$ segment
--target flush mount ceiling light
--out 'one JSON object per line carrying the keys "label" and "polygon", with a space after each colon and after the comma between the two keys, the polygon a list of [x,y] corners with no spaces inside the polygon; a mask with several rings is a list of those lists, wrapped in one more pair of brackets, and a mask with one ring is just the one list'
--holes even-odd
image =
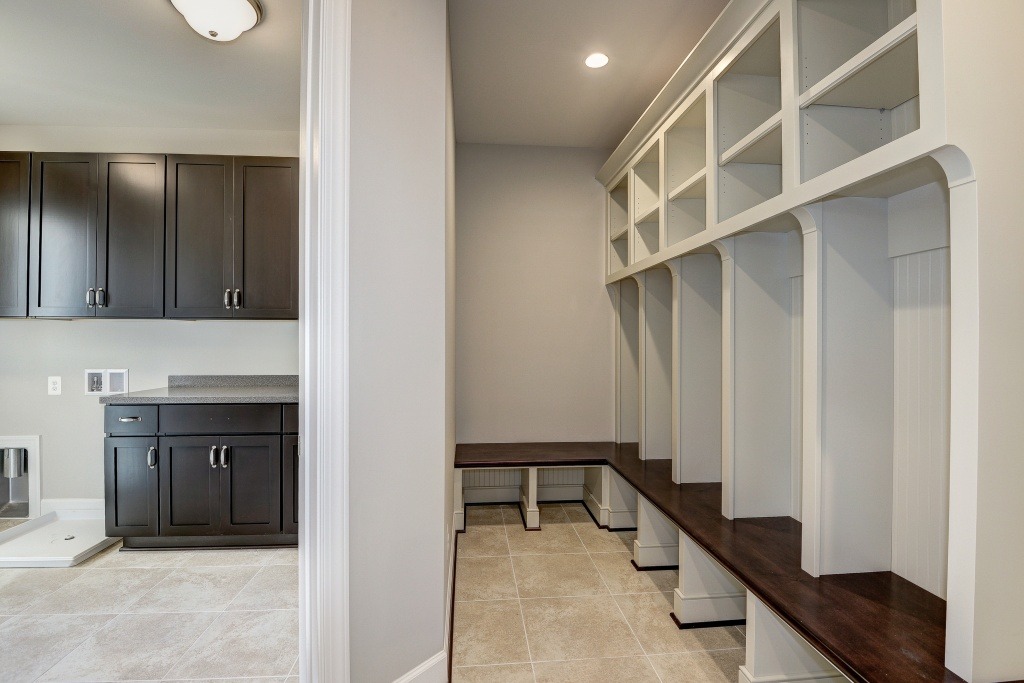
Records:
{"label": "flush mount ceiling light", "polygon": [[170,0],[175,8],[180,12],[192,29],[204,37],[219,42],[228,42],[237,38],[244,32],[254,27],[262,19],[262,9],[259,0]]}
{"label": "flush mount ceiling light", "polygon": [[589,67],[595,69],[601,68],[608,64],[609,58],[604,53],[593,53],[586,58],[584,63]]}

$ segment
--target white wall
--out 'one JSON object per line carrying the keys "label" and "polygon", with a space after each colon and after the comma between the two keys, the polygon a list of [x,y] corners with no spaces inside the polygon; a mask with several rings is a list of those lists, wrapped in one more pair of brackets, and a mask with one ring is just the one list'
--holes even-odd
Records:
{"label": "white wall", "polygon": [[444,0],[353,0],[351,8],[349,242],[349,433],[350,455],[349,486],[350,623],[351,680],[366,683],[392,681],[444,650],[445,547],[446,445],[446,6]]}
{"label": "white wall", "polygon": [[[140,321],[86,320],[72,321],[0,319],[0,435],[40,434],[41,438],[42,498],[103,498],[102,410],[96,397],[85,397],[83,371],[87,368],[129,368],[132,390],[163,387],[169,374],[298,374],[298,327],[294,321]],[[65,151],[295,156],[298,149],[298,132],[270,131],[19,126],[0,125],[0,149],[42,152]],[[63,376],[63,394],[57,398],[46,395],[46,378],[51,375]]]}
{"label": "white wall", "polygon": [[614,321],[611,295],[602,282],[605,269],[604,190],[594,177],[608,153],[600,150],[480,145],[458,145],[456,159],[457,274],[456,369],[456,421],[458,442],[593,441],[614,440]]}
{"label": "white wall", "polygon": [[[89,368],[129,368],[131,390],[164,387],[169,374],[298,374],[297,322],[291,321],[162,321],[1,319],[0,332],[3,350],[0,354],[0,435],[41,435],[41,494],[43,498],[103,498],[103,413],[97,397],[84,395],[84,369]],[[61,396],[47,396],[47,376],[62,376],[63,392]]]}

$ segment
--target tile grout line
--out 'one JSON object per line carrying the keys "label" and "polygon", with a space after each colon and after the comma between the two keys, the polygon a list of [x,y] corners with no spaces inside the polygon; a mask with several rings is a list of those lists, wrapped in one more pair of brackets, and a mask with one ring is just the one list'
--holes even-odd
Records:
{"label": "tile grout line", "polygon": [[590,551],[583,542],[582,538],[573,525],[573,530],[587,551],[587,555],[609,593],[609,595],[626,624],[649,665],[660,683],[664,682],[650,658],[650,656],[636,634],[632,626],[612,592],[594,559]]}
{"label": "tile grout line", "polygon": [[519,609],[524,636],[527,647],[527,652],[530,664],[532,677],[536,683],[536,669],[534,665],[531,646],[530,645],[528,631],[526,626],[522,600],[519,593],[518,582],[511,554],[511,545],[509,541],[507,525],[505,523],[505,516],[503,508],[501,511],[502,516],[503,528],[510,553],[509,557],[509,561],[512,572],[514,585],[516,590],[517,600],[517,605]]}
{"label": "tile grout line", "polygon": [[226,611],[226,607],[249,585],[262,570],[262,568],[255,572],[252,576],[227,603],[224,610],[212,612],[218,615],[213,617],[207,627],[203,630],[171,665],[163,675],[160,680],[168,680],[168,677],[183,660],[193,648],[219,620]]}
{"label": "tile grout line", "polygon": [[[78,650],[91,638],[105,628],[117,618],[120,614],[111,614],[109,619],[98,625],[92,630],[73,648],[39,675],[33,680],[38,681],[44,677],[52,670]],[[66,616],[64,615],[26,615],[29,616]],[[66,615],[69,616],[89,616],[87,615]]]}

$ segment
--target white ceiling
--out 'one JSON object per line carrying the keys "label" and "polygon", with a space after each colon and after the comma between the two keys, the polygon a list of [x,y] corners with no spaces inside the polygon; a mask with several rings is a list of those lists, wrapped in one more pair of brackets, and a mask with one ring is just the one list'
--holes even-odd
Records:
{"label": "white ceiling", "polygon": [[196,34],[167,0],[1,0],[0,19],[0,124],[234,129],[298,131],[300,66],[300,2],[296,0],[263,0],[264,21],[232,43],[215,43]]}
{"label": "white ceiling", "polygon": [[[450,25],[456,133],[458,142],[609,148],[618,144],[728,2],[724,0],[450,0]],[[604,52],[611,58],[608,66],[594,71],[584,66],[583,59],[592,52]]]}

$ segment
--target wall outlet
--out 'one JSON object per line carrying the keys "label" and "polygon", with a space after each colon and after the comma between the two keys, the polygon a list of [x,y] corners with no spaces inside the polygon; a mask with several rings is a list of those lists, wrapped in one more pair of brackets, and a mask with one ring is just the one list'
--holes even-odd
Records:
{"label": "wall outlet", "polygon": [[62,382],[60,376],[49,376],[47,382],[47,391],[48,395],[61,395],[62,391]]}

